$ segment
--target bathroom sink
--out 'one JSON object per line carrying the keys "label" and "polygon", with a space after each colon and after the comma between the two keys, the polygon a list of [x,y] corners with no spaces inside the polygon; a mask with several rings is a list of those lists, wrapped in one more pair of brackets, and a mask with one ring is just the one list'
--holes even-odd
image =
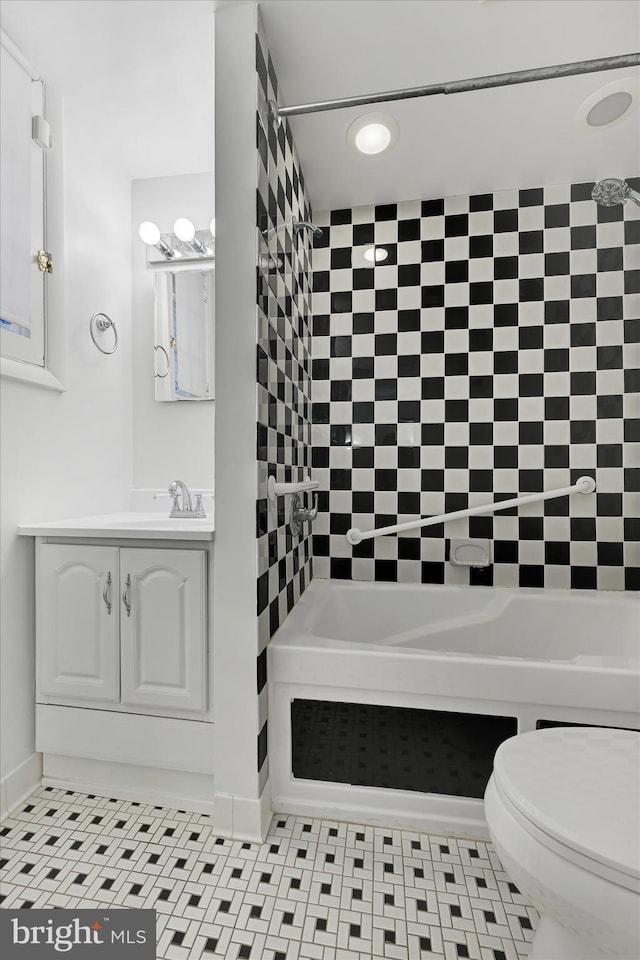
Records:
{"label": "bathroom sink", "polygon": [[156,513],[145,513],[123,512],[113,514],[84,517],[68,520],[23,524],[18,527],[18,534],[30,536],[60,536],[94,538],[109,536],[124,538],[167,539],[182,539],[211,540],[214,536],[214,517],[198,518],[172,518]]}

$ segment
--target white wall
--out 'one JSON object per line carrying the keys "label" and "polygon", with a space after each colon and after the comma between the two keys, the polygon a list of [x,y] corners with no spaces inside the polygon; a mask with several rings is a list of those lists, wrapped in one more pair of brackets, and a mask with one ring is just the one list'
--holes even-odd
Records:
{"label": "white wall", "polygon": [[[2,551],[0,767],[0,779],[25,761],[34,750],[34,543],[16,537],[16,525],[22,522],[122,509],[127,506],[132,472],[131,301],[130,182],[104,162],[99,142],[84,138],[83,113],[68,99],[64,107],[64,138],[54,90],[48,89],[48,101],[56,147],[50,157],[51,243],[55,264],[51,284],[52,329],[57,351],[64,340],[65,394],[10,380],[2,380],[2,422],[0,458],[2,498],[1,539]],[[120,343],[114,356],[101,355],[91,341],[88,324],[92,313],[106,311],[117,324]],[[65,256],[61,255],[63,195]]]}
{"label": "white wall", "polygon": [[214,702],[217,828],[235,835],[256,835],[260,830],[249,813],[257,804],[259,793],[257,765],[258,705],[256,690],[256,659],[258,651],[256,604],[257,569],[255,539],[257,482],[256,469],[256,240],[255,212],[257,176],[255,130],[257,98],[255,67],[255,40],[258,13],[255,4],[233,4],[216,10],[216,49],[215,162],[216,178],[225,188],[216,195],[217,272],[216,283],[216,526],[213,617],[215,641]]}
{"label": "white wall", "polygon": [[132,181],[132,253],[133,275],[132,281],[133,351],[133,486],[137,489],[165,489],[173,479],[182,478],[192,490],[212,489],[214,484],[214,421],[215,401],[159,402],[154,400],[154,374],[153,333],[154,313],[153,272],[146,267],[146,247],[138,238],[138,225],[144,220],[153,220],[163,232],[173,232],[173,222],[180,216],[189,218],[198,230],[207,229],[214,212],[214,186],[212,173],[190,175]]}

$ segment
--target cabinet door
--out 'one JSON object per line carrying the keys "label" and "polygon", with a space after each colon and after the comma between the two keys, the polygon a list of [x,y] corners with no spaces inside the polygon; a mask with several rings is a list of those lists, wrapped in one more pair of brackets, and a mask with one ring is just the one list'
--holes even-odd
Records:
{"label": "cabinet door", "polygon": [[121,700],[123,706],[161,707],[177,712],[202,713],[205,705],[205,579],[205,556],[203,551],[123,548],[120,553],[121,588]]}
{"label": "cabinet door", "polygon": [[79,545],[41,544],[37,556],[37,684],[39,696],[88,701],[119,701],[119,617],[118,594],[118,548]]}

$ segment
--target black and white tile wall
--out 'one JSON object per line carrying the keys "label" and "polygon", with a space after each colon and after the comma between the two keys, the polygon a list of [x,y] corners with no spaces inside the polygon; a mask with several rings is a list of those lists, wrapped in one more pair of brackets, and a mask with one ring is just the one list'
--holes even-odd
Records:
{"label": "black and white tile wall", "polygon": [[257,689],[259,700],[258,766],[261,787],[267,779],[267,685],[266,646],[312,578],[312,553],[308,524],[301,536],[293,536],[287,526],[288,497],[272,502],[267,499],[267,477],[274,474],[278,481],[298,481],[307,477],[311,462],[311,245],[307,231],[293,237],[292,218],[307,220],[312,216],[289,125],[285,120],[277,130],[267,120],[267,101],[277,101],[277,79],[260,23],[255,45],[258,87],[257,142],[258,181],[257,200],[257,439],[258,499],[256,512],[258,569],[257,606],[259,625],[259,644],[257,668]]}
{"label": "black and white tile wall", "polygon": [[[321,515],[313,526],[315,576],[376,580],[564,588],[640,589],[640,212],[633,204],[603,209],[590,200],[590,183],[337,210],[316,216],[326,233],[314,249],[313,338],[313,471],[321,483]],[[599,492],[589,496],[575,495],[490,516],[481,516],[396,537],[382,537],[349,547],[344,534],[350,526],[367,529],[567,485],[585,473],[596,478]],[[481,571],[447,564],[447,536],[492,539],[495,562]],[[374,245],[387,251],[387,258],[374,264],[363,256]]]}

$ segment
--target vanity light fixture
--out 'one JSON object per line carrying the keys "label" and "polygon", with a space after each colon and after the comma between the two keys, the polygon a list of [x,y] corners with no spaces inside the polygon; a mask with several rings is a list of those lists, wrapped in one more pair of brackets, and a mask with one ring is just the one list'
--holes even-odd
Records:
{"label": "vanity light fixture", "polygon": [[399,135],[399,128],[397,122],[389,115],[382,113],[369,113],[356,118],[350,125],[347,132],[347,141],[351,148],[367,156],[376,156],[388,149],[394,144]]}
{"label": "vanity light fixture", "polygon": [[194,224],[188,218],[178,218],[174,224],[174,232],[178,239],[193,246],[201,255],[206,255],[207,252],[201,242],[196,236],[196,232]]}
{"label": "vanity light fixture", "polygon": [[161,233],[159,228],[153,221],[145,221],[140,224],[138,231],[141,240],[151,249],[160,251],[162,258],[150,252],[147,257],[149,266],[159,265],[168,260],[174,261],[179,260],[185,262],[205,260],[212,261],[215,255],[215,237],[211,228],[215,226],[215,220],[211,220],[209,229],[196,231],[194,224],[187,218],[182,217],[175,220],[173,227],[174,233]]}
{"label": "vanity light fixture", "polygon": [[363,255],[366,260],[372,263],[377,262],[381,262],[387,259],[389,253],[386,248],[377,246],[372,246],[365,249]]}
{"label": "vanity light fixture", "polygon": [[166,242],[161,239],[160,231],[156,224],[151,221],[143,221],[140,225],[138,231],[140,239],[148,246],[154,247],[159,250],[168,259],[175,259],[179,254],[169,246]]}

